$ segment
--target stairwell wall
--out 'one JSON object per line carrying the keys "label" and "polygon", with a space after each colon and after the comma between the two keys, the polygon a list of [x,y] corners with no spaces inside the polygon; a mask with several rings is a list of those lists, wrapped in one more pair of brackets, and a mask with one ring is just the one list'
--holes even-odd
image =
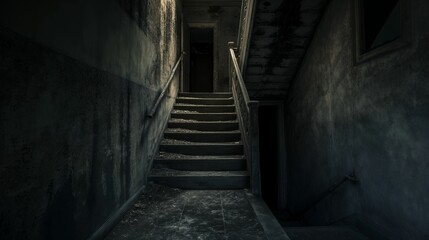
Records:
{"label": "stairwell wall", "polygon": [[0,2],[0,55],[1,91],[0,208],[0,239],[86,239],[94,232],[145,184],[152,158],[157,150],[157,143],[160,138],[178,89],[178,74],[171,87],[171,91],[160,106],[153,120],[146,117],[166,82],[176,61],[180,56],[180,30],[181,2],[165,0],[116,0],[38,1],[20,0]]}
{"label": "stairwell wall", "polygon": [[359,64],[354,63],[353,0],[332,0],[329,5],[314,37],[290,91],[287,108],[288,192],[288,208],[291,213],[298,213],[314,203],[327,190],[346,175],[355,172],[359,180],[358,184],[346,183],[311,212],[307,214],[305,220],[313,225],[330,224],[347,217],[352,216],[389,238],[394,239],[425,239],[429,237],[428,221],[429,209],[429,160],[429,83],[429,42],[428,19],[429,2],[421,0],[408,1],[411,33],[409,44],[402,48],[379,56]]}

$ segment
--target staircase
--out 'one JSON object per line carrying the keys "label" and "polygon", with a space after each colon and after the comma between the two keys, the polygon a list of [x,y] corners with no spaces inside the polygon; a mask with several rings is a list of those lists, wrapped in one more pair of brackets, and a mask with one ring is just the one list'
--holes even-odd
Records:
{"label": "staircase", "polygon": [[179,93],[160,147],[159,155],[154,160],[154,166],[149,177],[149,181],[175,188],[190,189],[241,189],[249,187],[249,175],[246,169],[246,161],[244,154],[234,101],[231,93]]}

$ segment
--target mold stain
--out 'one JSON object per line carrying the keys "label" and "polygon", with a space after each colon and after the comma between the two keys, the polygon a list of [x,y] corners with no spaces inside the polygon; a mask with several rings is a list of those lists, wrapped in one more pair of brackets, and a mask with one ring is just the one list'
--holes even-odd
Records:
{"label": "mold stain", "polygon": [[276,11],[276,25],[279,26],[278,34],[276,36],[276,41],[275,41],[267,47],[272,49],[268,64],[267,63],[266,73],[272,73],[274,67],[280,64],[284,57],[282,53],[286,52],[294,47],[287,40],[295,38],[294,30],[300,26],[301,24],[300,18],[301,0],[293,0],[291,1],[284,1]]}

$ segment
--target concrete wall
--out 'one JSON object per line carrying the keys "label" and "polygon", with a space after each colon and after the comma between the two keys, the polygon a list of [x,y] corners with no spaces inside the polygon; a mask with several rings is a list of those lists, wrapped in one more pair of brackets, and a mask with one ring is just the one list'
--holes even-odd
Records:
{"label": "concrete wall", "polygon": [[209,7],[199,6],[185,6],[183,10],[186,23],[216,23],[218,32],[217,45],[218,55],[214,57],[218,59],[218,67],[213,71],[217,71],[218,80],[214,82],[214,92],[222,92],[231,91],[229,84],[229,61],[228,42],[235,42],[237,41],[240,12],[240,6],[213,6]]}
{"label": "concrete wall", "polygon": [[150,165],[163,129],[164,123],[168,118],[178,86],[178,78],[174,81],[169,95],[161,105],[156,116],[149,120],[145,115],[153,105],[180,54],[180,28],[181,4],[175,1],[161,0],[140,1],[134,0],[95,0],[61,1],[45,0],[41,1],[19,0],[0,2],[0,64],[1,88],[0,211],[0,239],[86,239],[95,231],[132,196],[145,184]]}
{"label": "concrete wall", "polygon": [[347,183],[314,210],[306,215],[306,221],[312,224],[329,224],[345,217],[352,216],[391,239],[427,239],[429,235],[429,180],[429,54],[429,14],[429,2],[421,0],[403,1],[409,3],[409,11],[410,43],[404,48],[391,52],[357,65],[353,61],[354,46],[353,15],[352,0],[332,0],[329,5],[315,35],[290,92],[287,108],[288,187],[288,208],[293,213],[299,213],[316,201],[332,184],[339,181],[346,175],[354,171],[360,182],[357,184]]}

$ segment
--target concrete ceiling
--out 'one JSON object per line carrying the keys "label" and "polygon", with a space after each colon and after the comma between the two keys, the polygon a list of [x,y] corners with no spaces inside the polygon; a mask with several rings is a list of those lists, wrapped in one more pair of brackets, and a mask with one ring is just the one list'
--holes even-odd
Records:
{"label": "concrete ceiling", "polygon": [[327,0],[262,0],[257,2],[257,7],[254,19],[249,53],[248,57],[247,66],[244,72],[246,85],[249,92],[249,96],[253,99],[281,99],[286,97],[290,85],[298,69],[325,8]]}
{"label": "concrete ceiling", "polygon": [[240,0],[183,0],[183,6],[186,7],[192,7],[211,6],[221,6],[225,7],[230,6],[241,6],[242,1]]}

